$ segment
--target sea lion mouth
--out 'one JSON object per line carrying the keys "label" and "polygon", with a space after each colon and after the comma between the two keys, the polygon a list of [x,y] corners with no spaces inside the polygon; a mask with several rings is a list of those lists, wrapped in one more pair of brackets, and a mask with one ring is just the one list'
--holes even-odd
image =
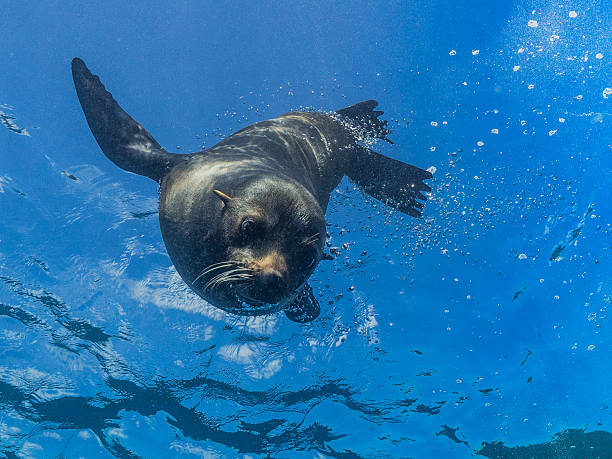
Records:
{"label": "sea lion mouth", "polygon": [[234,286],[230,285],[230,289],[234,290],[234,294],[236,300],[241,303],[245,303],[251,306],[256,307],[262,307],[267,305],[270,303],[252,298],[245,294],[238,291],[235,291]]}
{"label": "sea lion mouth", "polygon": [[230,284],[230,288],[237,300],[250,306],[257,308],[264,308],[267,306],[276,306],[281,307],[286,303],[290,296],[283,294],[271,294],[268,292],[262,292],[261,297],[258,291],[254,296],[252,292],[244,292],[244,286],[240,285],[234,285]]}
{"label": "sea lion mouth", "polygon": [[230,307],[222,307],[226,311],[237,315],[248,316],[255,316],[271,314],[288,308],[301,293],[307,282],[305,281],[294,290],[288,293],[284,296],[277,303],[272,303],[251,297],[247,292],[241,291],[244,285],[230,283],[228,286],[228,292],[233,300],[234,305]]}
{"label": "sea lion mouth", "polygon": [[229,286],[235,301],[237,307],[226,309],[227,311],[238,315],[246,315],[253,316],[264,315],[276,312],[286,308],[290,298],[284,298],[277,302],[273,303],[253,298],[246,294],[239,292],[231,285]]}
{"label": "sea lion mouth", "polygon": [[282,302],[290,295],[291,290],[287,280],[287,269],[283,259],[278,256],[269,256],[274,261],[280,260],[283,262],[274,264],[267,259],[263,259],[264,262],[248,263],[243,263],[250,271],[250,276],[247,282],[231,282],[231,289],[236,292],[242,301],[256,307],[263,307],[266,305],[274,305]]}
{"label": "sea lion mouth", "polygon": [[226,311],[241,315],[260,315],[275,312],[286,307],[291,297],[291,293],[280,273],[264,271],[263,276],[261,271],[257,272],[242,261],[236,260],[226,260],[206,266],[192,282],[193,289],[197,284],[202,296]]}

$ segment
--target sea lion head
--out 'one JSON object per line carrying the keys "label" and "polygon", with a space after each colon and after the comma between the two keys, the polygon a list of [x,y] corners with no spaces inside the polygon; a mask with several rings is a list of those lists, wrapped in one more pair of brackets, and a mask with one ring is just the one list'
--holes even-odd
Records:
{"label": "sea lion head", "polygon": [[[249,183],[234,196],[220,196],[223,206],[222,214],[221,233],[227,261],[233,264],[227,271],[226,277],[235,281],[228,281],[237,298],[262,313],[270,312],[270,309],[280,309],[292,296],[311,274],[321,257],[325,233],[325,224],[323,211],[312,194],[296,181],[274,177],[264,177]],[[275,308],[268,305],[280,305]]]}
{"label": "sea lion head", "polygon": [[[172,214],[171,222],[162,223],[162,229],[169,254],[179,273],[194,291],[213,305],[232,313],[246,315],[266,314],[285,308],[297,294],[322,257],[325,238],[325,223],[323,210],[312,193],[297,181],[272,175],[244,177],[239,181],[216,181],[213,187],[203,187],[200,195],[183,200],[191,203],[187,210],[177,199],[171,213],[160,207],[160,217]],[[176,194],[162,190],[162,195]],[[206,215],[203,220],[198,215]]]}

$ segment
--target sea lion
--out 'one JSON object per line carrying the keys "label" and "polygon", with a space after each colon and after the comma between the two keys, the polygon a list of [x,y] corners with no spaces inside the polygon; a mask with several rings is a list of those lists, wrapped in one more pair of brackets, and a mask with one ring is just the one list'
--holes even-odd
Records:
{"label": "sea lion", "polygon": [[243,315],[261,315],[283,310],[289,319],[302,323],[314,320],[320,312],[320,307],[307,280],[321,259],[328,257],[323,250],[326,236],[325,213],[331,193],[345,175],[370,195],[411,216],[420,216],[426,196],[420,192],[431,190],[423,181],[432,177],[430,172],[378,154],[359,143],[355,130],[367,131],[368,135],[389,141],[387,123],[379,119],[383,112],[374,110],[378,104],[372,99],[328,114],[316,112],[293,112],[248,126],[223,140],[211,148],[192,154],[176,154],[165,151],[145,129],[122,109],[80,58],[72,60],[72,72],[77,95],[92,133],[105,155],[122,169],[151,178],[160,184],[159,221],[164,242],[171,260],[182,278],[191,289],[211,304],[228,312]]}

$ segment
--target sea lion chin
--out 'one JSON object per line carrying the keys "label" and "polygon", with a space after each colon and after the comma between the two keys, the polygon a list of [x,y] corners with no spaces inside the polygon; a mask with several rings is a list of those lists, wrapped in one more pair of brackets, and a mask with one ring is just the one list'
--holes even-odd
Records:
{"label": "sea lion chin", "polygon": [[76,91],[91,131],[103,152],[114,163],[125,170],[149,177],[160,184],[159,217],[162,236],[171,260],[182,278],[192,290],[211,304],[231,313],[243,315],[262,315],[284,310],[288,318],[297,322],[310,322],[318,316],[320,307],[307,281],[320,260],[330,257],[323,252],[326,236],[325,213],[331,193],[345,174],[368,194],[411,216],[420,216],[429,187],[422,181],[433,177],[429,172],[376,153],[359,144],[356,131],[367,129],[368,135],[389,141],[385,121],[378,119],[383,112],[374,110],[378,102],[365,101],[329,114],[310,112],[292,112],[270,120],[255,123],[228,137],[209,149],[184,155],[166,152],[144,128],[126,113],[80,59],[75,58],[71,64]]}

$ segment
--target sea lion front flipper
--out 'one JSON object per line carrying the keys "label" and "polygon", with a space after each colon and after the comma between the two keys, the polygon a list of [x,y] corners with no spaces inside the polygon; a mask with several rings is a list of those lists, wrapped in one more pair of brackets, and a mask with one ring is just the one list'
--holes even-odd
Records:
{"label": "sea lion front flipper", "polygon": [[385,156],[363,147],[357,147],[352,150],[356,158],[349,162],[349,169],[345,174],[364,191],[373,197],[402,212],[414,217],[419,217],[424,206],[419,200],[426,201],[427,197],[421,191],[430,192],[431,188],[422,181],[433,177],[431,172],[419,168]]}
{"label": "sea lion front flipper", "polygon": [[114,163],[122,169],[159,181],[170,168],[177,163],[187,159],[187,155],[177,155],[166,152],[146,130],[123,110],[101,83],[99,77],[92,74],[83,61],[75,57],[72,62],[72,73],[75,86],[78,97],[89,126],[95,138],[105,155]]}
{"label": "sea lion front flipper", "polygon": [[[419,200],[426,201],[427,197],[420,191],[431,191],[430,187],[422,181],[432,178],[432,174],[425,170],[387,157],[361,146],[357,146],[353,150],[354,158],[351,158],[346,175],[364,191],[394,208],[413,217],[420,217],[423,204]],[[335,112],[358,129],[363,129],[366,136],[377,138],[393,143],[387,137],[391,131],[387,129],[387,122],[378,118],[385,112],[374,109],[378,106],[378,102],[374,100],[367,100]]]}
{"label": "sea lion front flipper", "polygon": [[305,284],[302,290],[290,305],[285,309],[285,313],[288,318],[294,322],[303,323],[311,322],[319,316],[320,312],[320,306],[317,299],[314,296],[313,289],[309,284]]}
{"label": "sea lion front flipper", "polygon": [[378,118],[385,113],[379,110],[374,110],[378,105],[377,100],[366,100],[342,109],[337,110],[336,113],[347,120],[356,127],[365,130],[366,135],[384,140],[389,143],[394,144],[387,136],[392,132],[387,129],[387,121]]}

